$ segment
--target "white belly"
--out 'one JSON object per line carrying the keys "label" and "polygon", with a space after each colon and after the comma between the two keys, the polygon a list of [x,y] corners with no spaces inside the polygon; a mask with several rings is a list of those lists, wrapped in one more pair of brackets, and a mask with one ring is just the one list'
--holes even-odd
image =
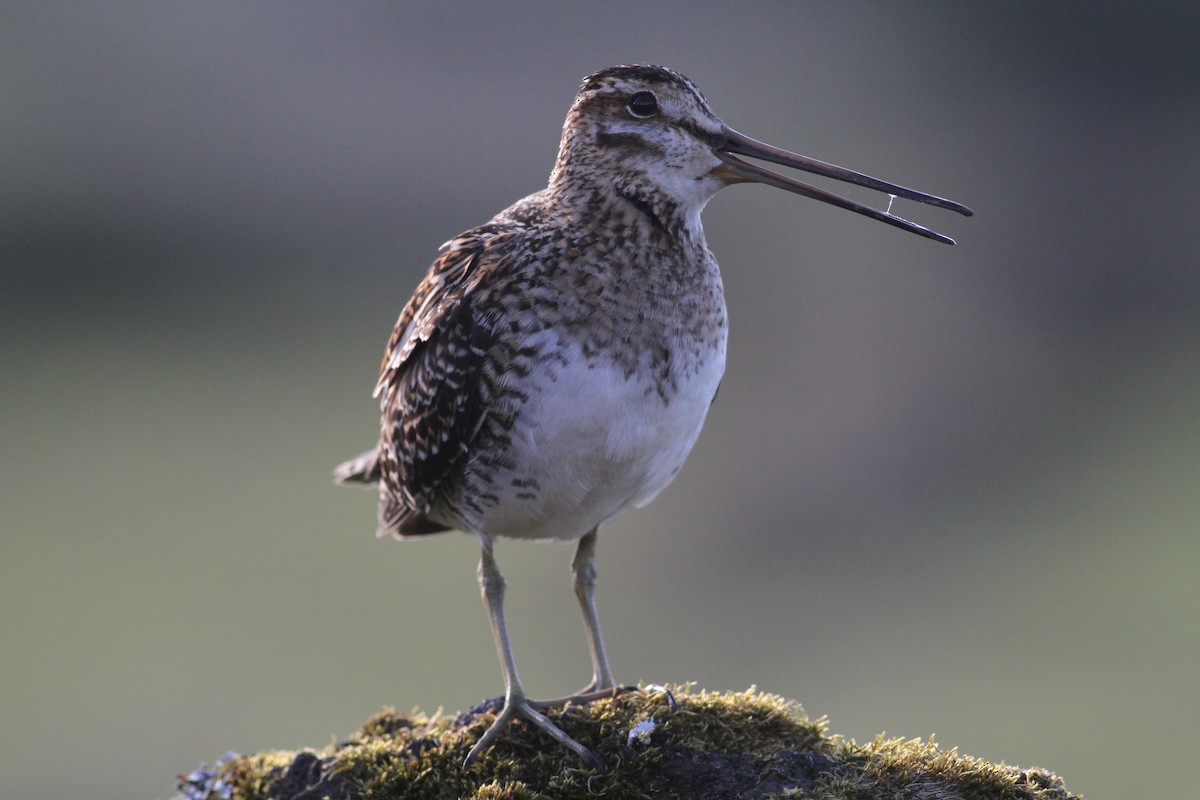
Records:
{"label": "white belly", "polygon": [[666,400],[652,378],[627,377],[619,366],[585,359],[580,352],[570,353],[566,364],[553,363],[553,380],[537,380],[512,432],[513,462],[518,466],[510,486],[495,486],[500,499],[479,522],[482,529],[494,536],[537,539],[575,539],[633,507],[648,504],[678,473],[698,436],[724,370],[725,348],[723,338],[719,347],[688,371],[673,365]]}

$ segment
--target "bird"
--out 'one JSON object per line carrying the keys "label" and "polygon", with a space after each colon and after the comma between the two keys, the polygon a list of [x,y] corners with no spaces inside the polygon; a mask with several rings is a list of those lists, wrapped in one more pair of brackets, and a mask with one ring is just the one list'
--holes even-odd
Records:
{"label": "bird", "polygon": [[[968,207],[765,144],[727,127],[688,77],[659,65],[612,66],[585,77],[569,110],[548,185],[445,243],[398,318],[386,347],[375,389],[381,408],[380,439],[373,448],[335,468],[336,482],[379,487],[378,536],[404,540],[456,529],[477,536],[482,551],[477,574],[504,680],[503,706],[463,761],[469,768],[514,719],[522,718],[598,770],[603,762],[545,715],[552,706],[592,701],[619,692],[605,647],[595,603],[595,552],[600,529],[626,512],[649,503],[675,478],[694,445],[723,377],[728,329],[721,274],[704,237],[700,211],[722,187],[740,183],[762,183],[837,206],[939,242],[954,244],[953,239],[890,213],[858,203],[744,160],[751,158],[848,182],[970,216]],[[531,701],[518,675],[503,605],[506,584],[493,552],[497,539],[575,541],[571,571],[590,653],[593,678],[581,692],[555,701]]]}

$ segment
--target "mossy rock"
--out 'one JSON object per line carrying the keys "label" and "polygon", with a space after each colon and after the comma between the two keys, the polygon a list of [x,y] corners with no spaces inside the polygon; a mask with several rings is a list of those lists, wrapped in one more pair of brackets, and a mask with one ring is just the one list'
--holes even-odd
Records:
{"label": "mossy rock", "polygon": [[458,717],[406,715],[387,710],[373,717],[352,738],[318,751],[280,751],[244,756],[229,754],[212,769],[203,767],[180,782],[178,800],[459,800],[568,800],[598,797],[704,800],[807,798],[815,800],[1066,800],[1073,797],[1053,773],[998,765],[943,750],[931,741],[878,738],[863,745],[827,733],[824,720],[810,720],[796,704],[752,689],[739,693],[709,693],[683,686],[666,691],[658,687],[644,687],[584,706],[570,706],[550,716],[564,731],[598,755],[608,768],[599,773],[523,721],[512,724],[469,770],[461,767],[464,757],[493,718],[494,705],[481,707]]}

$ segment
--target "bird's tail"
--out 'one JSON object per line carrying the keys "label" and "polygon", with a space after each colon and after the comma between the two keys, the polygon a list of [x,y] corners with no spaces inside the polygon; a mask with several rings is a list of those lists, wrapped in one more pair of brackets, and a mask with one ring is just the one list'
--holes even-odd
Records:
{"label": "bird's tail", "polygon": [[378,451],[377,447],[337,466],[334,471],[334,480],[338,485],[359,484],[370,486],[377,485],[381,478]]}
{"label": "bird's tail", "polygon": [[[424,514],[415,510],[387,491],[381,491],[381,500],[377,533],[378,537],[391,536],[398,539],[424,536],[449,530],[448,526],[428,519]],[[360,484],[367,487],[379,485],[381,481],[378,447],[360,455],[337,466],[334,471],[335,482],[340,485]]]}

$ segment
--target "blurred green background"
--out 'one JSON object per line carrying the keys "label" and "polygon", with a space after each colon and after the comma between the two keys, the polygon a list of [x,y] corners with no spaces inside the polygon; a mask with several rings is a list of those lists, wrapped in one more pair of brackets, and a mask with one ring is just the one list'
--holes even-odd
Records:
{"label": "blurred green background", "polygon": [[[929,736],[978,757],[1052,769],[1089,797],[1182,797],[1193,789],[1200,675],[1200,189],[1200,17],[1194,4],[533,4],[5,3],[0,17],[0,793],[5,797],[157,798],[172,794],[175,775],[229,751],[325,745],[384,705],[453,711],[500,692],[499,673],[475,583],[476,543],[459,534],[406,545],[374,539],[374,495],[331,486],[330,468],[374,443],[377,409],[369,394],[392,322],[441,242],[545,184],[566,110],[583,75],[618,62],[662,62],[691,76],[727,123],[759,139],[973,205],[972,220],[902,202],[897,211],[960,239],[953,249],[767,187],[732,188],[709,204],[705,229],[724,270],[732,327],[728,374],[703,436],[680,478],[653,506],[614,523],[600,539],[600,606],[618,678],[739,690],[751,684],[796,699],[848,737]],[[530,692],[547,697],[579,688],[590,669],[567,570],[570,546],[500,543],[517,659]]]}

